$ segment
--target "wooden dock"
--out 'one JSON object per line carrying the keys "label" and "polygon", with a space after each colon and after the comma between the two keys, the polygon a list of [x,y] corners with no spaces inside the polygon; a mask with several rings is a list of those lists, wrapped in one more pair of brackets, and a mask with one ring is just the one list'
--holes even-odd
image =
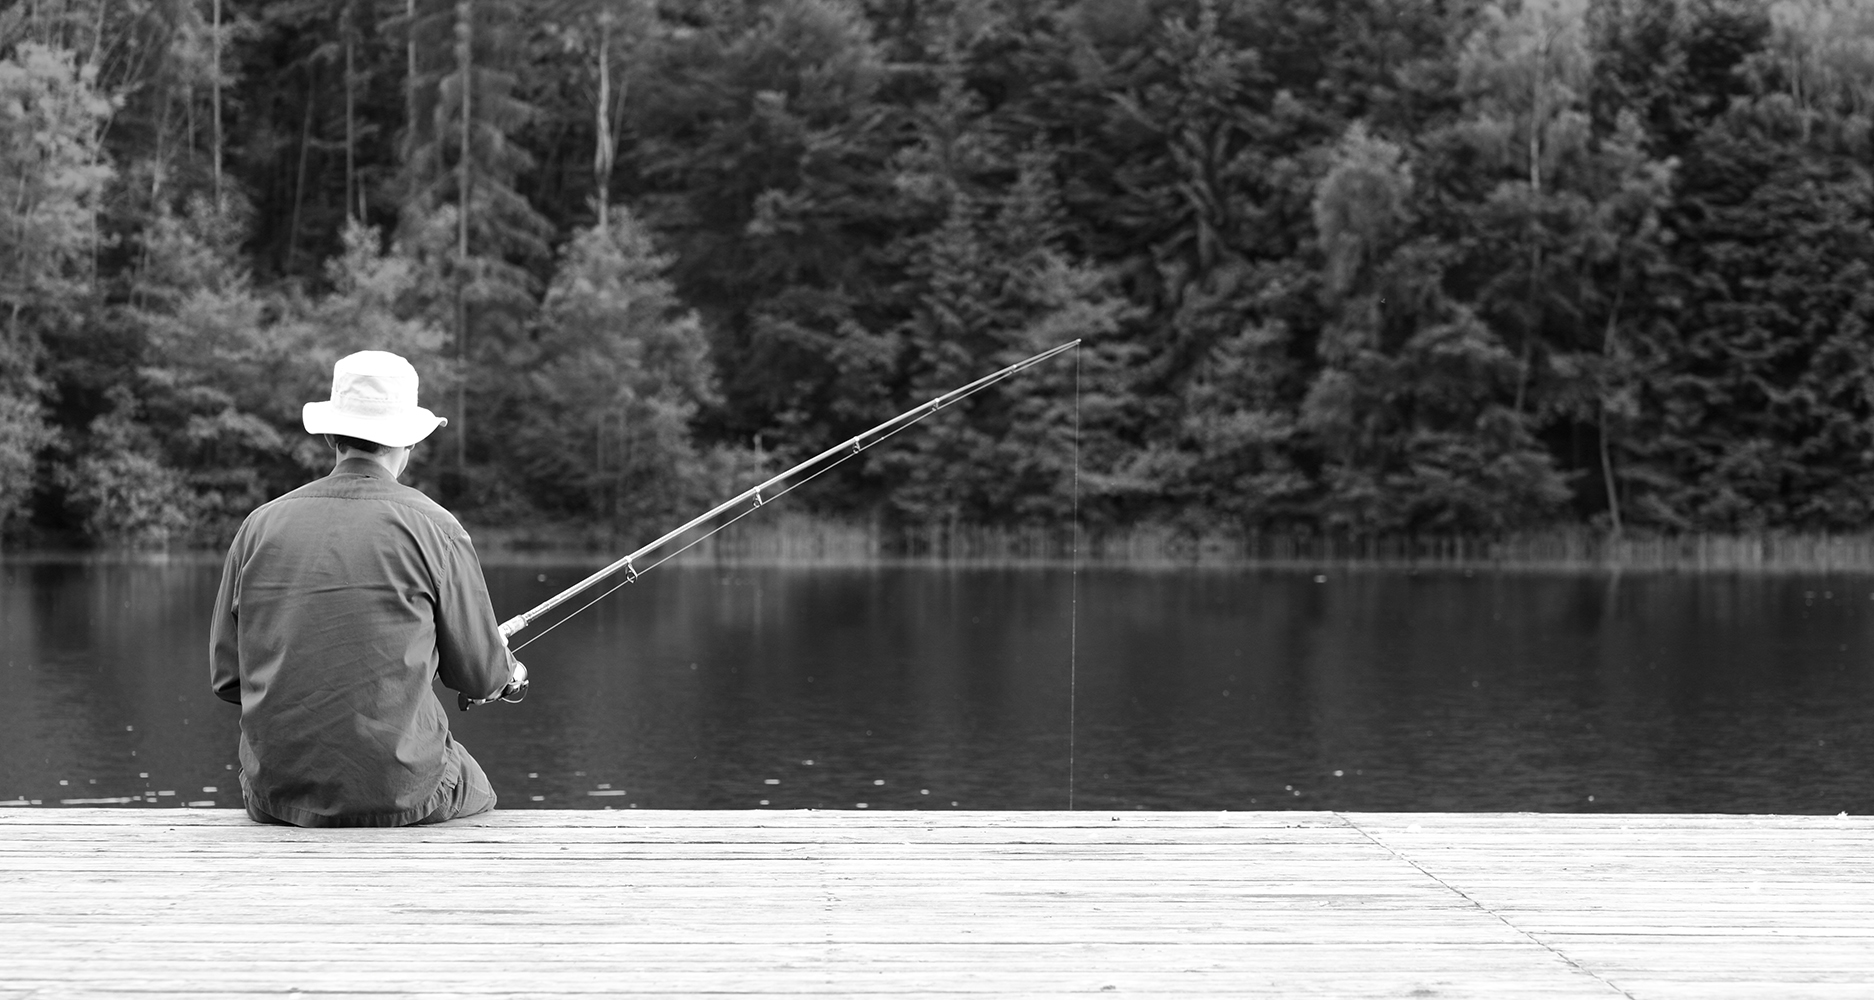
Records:
{"label": "wooden dock", "polygon": [[1248,813],[509,811],[438,827],[320,832],[257,826],[228,809],[0,809],[0,998],[315,996],[403,996],[1282,997],[1874,998],[1874,817],[1661,815]]}

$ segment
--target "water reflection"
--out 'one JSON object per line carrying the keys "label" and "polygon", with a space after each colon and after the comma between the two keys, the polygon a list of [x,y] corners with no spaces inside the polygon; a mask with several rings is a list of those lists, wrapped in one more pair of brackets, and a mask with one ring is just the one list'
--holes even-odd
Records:
{"label": "water reflection", "polygon": [[[1060,570],[802,570],[663,567],[555,630],[521,634],[536,681],[527,702],[453,716],[457,732],[486,766],[507,807],[1066,808],[1093,808],[1265,808],[1868,812],[1874,800],[1865,777],[1874,754],[1874,677],[1869,666],[1874,580],[1859,578],[1634,577],[1361,573],[1083,571],[1077,582]],[[130,799],[162,806],[207,801],[233,805],[236,713],[206,691],[206,620],[217,574],[213,562],[95,563],[0,563],[0,620],[8,698],[0,702],[0,800]],[[527,607],[583,575],[585,566],[507,566],[489,570],[499,612]]]}

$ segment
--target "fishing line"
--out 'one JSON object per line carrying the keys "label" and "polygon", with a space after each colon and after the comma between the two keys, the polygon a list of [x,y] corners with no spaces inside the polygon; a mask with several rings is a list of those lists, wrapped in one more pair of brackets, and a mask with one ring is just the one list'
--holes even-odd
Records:
{"label": "fishing line", "polygon": [[[621,581],[512,648],[513,653],[519,651],[650,570],[658,567],[759,509],[810,482],[866,449],[886,441],[919,423],[942,408],[938,407],[919,415],[872,440],[856,446],[837,461],[827,463],[809,474],[764,497],[759,497],[754,505],[745,508],[686,543],[667,552],[655,561],[643,567],[631,566],[630,571]],[[996,379],[984,383],[948,401],[945,406],[954,405],[1003,380]],[[1076,439],[1075,504],[1077,513],[1078,467],[1078,396],[1076,396]],[[1017,374],[1012,370],[1004,378]],[[1075,381],[1078,393],[1078,373]],[[1078,356],[1076,352],[1076,364],[1078,372]]]}
{"label": "fishing line", "polygon": [[1077,624],[1078,580],[1080,556],[1080,520],[1079,516],[1081,448],[1081,356],[1077,350],[1075,358],[1073,477],[1070,567],[1070,703],[1068,810],[1074,810],[1075,776],[1075,745],[1077,710]]}

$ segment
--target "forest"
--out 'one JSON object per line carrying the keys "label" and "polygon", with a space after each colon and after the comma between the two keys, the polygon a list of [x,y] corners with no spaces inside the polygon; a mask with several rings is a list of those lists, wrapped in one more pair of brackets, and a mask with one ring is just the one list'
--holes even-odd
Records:
{"label": "forest", "polygon": [[300,405],[327,396],[333,360],[358,349],[396,350],[418,365],[426,403],[451,422],[421,447],[410,478],[472,525],[601,525],[647,535],[899,411],[1048,346],[1081,337],[1081,348],[940,413],[803,488],[796,501],[814,516],[914,530],[927,526],[1140,525],[1322,537],[1495,536],[1562,527],[1620,535],[1866,530],[1874,511],[1874,3],[1837,0],[14,0],[0,16],[0,520],[7,545],[155,548],[222,544],[252,507],[330,470],[331,451],[300,428]]}

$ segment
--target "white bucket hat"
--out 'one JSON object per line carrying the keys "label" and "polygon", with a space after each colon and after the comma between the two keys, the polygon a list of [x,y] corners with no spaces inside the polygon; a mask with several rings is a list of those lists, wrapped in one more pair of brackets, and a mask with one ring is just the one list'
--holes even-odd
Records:
{"label": "white bucket hat", "polygon": [[380,351],[360,351],[335,362],[331,400],[305,403],[302,418],[307,433],[343,435],[396,448],[418,443],[448,421],[418,405],[418,374],[408,361],[396,354]]}

